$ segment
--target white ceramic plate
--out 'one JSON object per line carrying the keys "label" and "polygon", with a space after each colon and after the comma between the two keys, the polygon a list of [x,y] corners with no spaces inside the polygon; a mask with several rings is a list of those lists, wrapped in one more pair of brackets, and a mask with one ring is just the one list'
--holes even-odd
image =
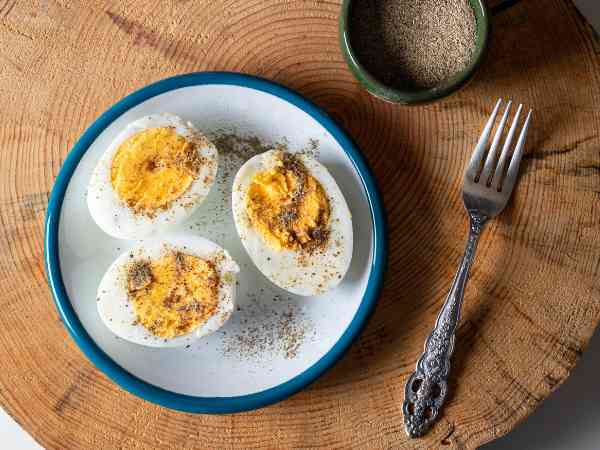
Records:
{"label": "white ceramic plate", "polygon": [[[285,398],[307,385],[337,361],[363,327],[379,295],[386,258],[386,232],[381,201],[371,174],[359,151],[341,129],[317,107],[290,90],[262,79],[231,73],[197,73],[163,80],[134,93],[114,105],[86,131],[69,155],[58,177],[49,202],[46,227],[46,266],[56,304],[67,327],[82,350],[101,370],[127,390],[146,399],[175,409],[206,413],[239,411],[256,408]],[[111,141],[127,123],[146,115],[168,111],[194,123],[199,130],[215,140],[218,148],[219,137],[237,143],[238,152],[227,152],[228,145],[220,147],[219,175],[216,187],[194,215],[180,230],[206,237],[226,248],[241,267],[237,298],[239,309],[221,330],[186,348],[147,348],[116,338],[102,323],[96,309],[96,289],[105,271],[117,256],[134,245],[133,241],[117,240],[103,233],[93,221],[86,206],[86,187],[94,166]],[[309,150],[330,170],[345,196],[353,216],[354,246],[350,270],[338,288],[320,297],[301,297],[289,294],[272,284],[256,269],[243,248],[235,230],[230,209],[231,184],[237,167],[256,149],[258,140],[265,145],[285,144],[290,151]],[[224,138],[228,132],[238,137]]]}

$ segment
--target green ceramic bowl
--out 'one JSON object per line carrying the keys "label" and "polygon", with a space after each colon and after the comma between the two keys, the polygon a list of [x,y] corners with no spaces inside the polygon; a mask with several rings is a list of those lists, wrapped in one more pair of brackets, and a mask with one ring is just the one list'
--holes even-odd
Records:
{"label": "green ceramic bowl", "polygon": [[339,23],[339,36],[341,48],[346,61],[357,80],[374,96],[390,102],[411,105],[432,102],[445,97],[457,91],[462,87],[472,78],[483,59],[487,47],[489,35],[489,21],[490,13],[483,0],[469,0],[476,17],[476,47],[470,63],[466,68],[441,84],[432,88],[405,90],[390,87],[380,82],[362,66],[350,44],[351,25],[349,19],[353,0],[343,0]]}

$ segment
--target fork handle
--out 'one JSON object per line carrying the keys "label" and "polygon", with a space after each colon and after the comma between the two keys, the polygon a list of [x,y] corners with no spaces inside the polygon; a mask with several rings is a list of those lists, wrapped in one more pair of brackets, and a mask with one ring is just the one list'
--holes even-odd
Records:
{"label": "fork handle", "polygon": [[436,420],[447,395],[448,387],[448,377],[450,369],[450,359],[454,349],[456,329],[459,321],[465,288],[469,277],[470,268],[473,262],[479,238],[488,218],[470,213],[470,223],[468,239],[463,257],[443,306],[439,314],[432,332],[426,340],[424,352],[417,362],[416,370],[409,378],[405,387],[405,397],[403,405],[403,412],[406,431],[411,438],[422,436]]}

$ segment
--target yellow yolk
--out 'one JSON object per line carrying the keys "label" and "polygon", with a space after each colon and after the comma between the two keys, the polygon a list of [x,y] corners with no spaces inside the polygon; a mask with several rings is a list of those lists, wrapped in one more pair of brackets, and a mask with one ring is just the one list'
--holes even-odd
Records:
{"label": "yellow yolk", "polygon": [[279,250],[283,249],[298,250],[315,247],[323,243],[327,237],[327,229],[330,213],[330,207],[328,199],[323,188],[317,180],[306,173],[306,169],[298,161],[294,161],[289,169],[283,161],[272,169],[258,173],[252,179],[245,198],[245,206],[252,225],[272,248]]}
{"label": "yellow yolk", "polygon": [[178,253],[170,253],[157,260],[132,263],[128,269],[128,284],[130,300],[133,305],[137,320],[154,335],[165,338],[173,338],[190,332],[208,320],[217,311],[219,276],[212,263],[194,256]]}
{"label": "yellow yolk", "polygon": [[112,161],[111,174],[112,185],[119,198],[137,213],[145,214],[151,216],[159,210],[167,208],[172,202],[180,197],[190,186],[199,172],[200,160],[195,145],[177,133],[171,128],[156,128],[143,131],[125,140],[118,149]]}

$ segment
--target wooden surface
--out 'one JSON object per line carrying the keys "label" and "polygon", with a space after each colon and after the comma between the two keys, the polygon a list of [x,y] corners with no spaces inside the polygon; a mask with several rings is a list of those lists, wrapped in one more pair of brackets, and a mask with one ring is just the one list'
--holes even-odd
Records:
{"label": "wooden surface", "polygon": [[[201,1],[0,0],[0,292],[0,405],[47,449],[272,448],[472,448],[506,433],[533,411],[569,374],[584,349],[600,316],[600,46],[569,0],[528,0],[494,19],[495,34],[487,61],[475,80],[457,96],[426,107],[408,108],[382,103],[361,90],[345,66],[337,44],[338,1],[241,0]],[[153,81],[175,74],[214,69],[239,71],[271,78],[303,93],[330,112],[347,129],[365,151],[384,192],[390,227],[390,266],[385,291],[365,333],[335,368],[311,387],[284,402],[258,411],[228,416],[191,415],[170,411],[139,400],[116,386],[88,362],[64,330],[50,297],[43,268],[43,223],[48,193],[67,153],[83,130],[105,109],[126,94]],[[404,383],[415,364],[462,253],[467,224],[460,197],[461,173],[494,99],[504,95],[529,104],[535,111],[523,176],[511,206],[487,230],[481,242],[458,335],[449,402],[438,424],[425,439],[408,441],[404,433],[401,411]]]}

